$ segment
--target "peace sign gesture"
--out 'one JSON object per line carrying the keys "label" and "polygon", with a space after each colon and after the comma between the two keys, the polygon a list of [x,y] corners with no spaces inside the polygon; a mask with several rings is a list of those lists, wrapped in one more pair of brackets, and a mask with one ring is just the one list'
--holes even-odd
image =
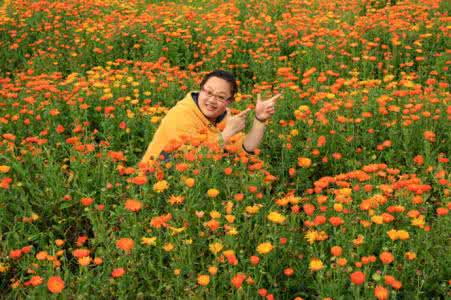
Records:
{"label": "peace sign gesture", "polygon": [[278,94],[266,100],[262,101],[261,96],[260,92],[257,96],[257,100],[255,108],[255,114],[256,118],[262,121],[265,121],[269,119],[275,112],[275,102],[281,95],[282,94]]}

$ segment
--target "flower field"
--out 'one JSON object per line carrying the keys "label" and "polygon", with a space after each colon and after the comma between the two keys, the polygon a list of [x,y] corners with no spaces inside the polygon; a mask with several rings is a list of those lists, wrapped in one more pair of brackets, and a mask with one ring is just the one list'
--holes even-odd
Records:
{"label": "flower field", "polygon": [[[229,1],[71,0],[2,0],[0,6],[0,298],[13,299],[329,299],[445,299],[451,297],[450,214],[450,53],[451,6],[449,1],[427,0],[290,0]],[[173,146],[173,159],[149,167],[139,163],[164,114],[189,91],[197,89],[203,76],[214,69],[231,70],[239,81],[239,93],[231,109],[235,113],[254,106],[258,92],[266,96],[282,93],[257,155],[244,155],[231,148],[226,153],[209,148],[201,139],[187,139],[184,152]]]}

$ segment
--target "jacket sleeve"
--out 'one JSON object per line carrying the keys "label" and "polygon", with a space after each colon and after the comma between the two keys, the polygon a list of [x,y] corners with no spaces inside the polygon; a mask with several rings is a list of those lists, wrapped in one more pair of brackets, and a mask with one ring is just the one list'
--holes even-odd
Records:
{"label": "jacket sleeve", "polygon": [[166,152],[171,151],[173,147],[178,147],[185,148],[184,141],[188,141],[194,145],[205,142],[214,147],[223,147],[222,136],[220,133],[212,133],[205,130],[202,133],[203,125],[196,120],[196,116],[186,110],[180,109],[175,109],[169,111],[162,121],[146,151],[142,161],[147,162],[151,160],[158,159],[162,151]]}

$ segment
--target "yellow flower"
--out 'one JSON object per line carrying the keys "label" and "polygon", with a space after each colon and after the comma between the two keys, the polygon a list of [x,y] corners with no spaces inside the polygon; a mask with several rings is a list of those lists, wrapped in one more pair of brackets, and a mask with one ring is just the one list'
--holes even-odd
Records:
{"label": "yellow flower", "polygon": [[0,273],[3,273],[9,270],[9,266],[7,265],[3,265],[5,264],[0,263]]}
{"label": "yellow flower", "polygon": [[166,243],[163,247],[163,249],[167,252],[169,252],[173,250],[174,249],[174,245],[171,243]]}
{"label": "yellow flower", "polygon": [[223,245],[220,243],[217,242],[213,243],[209,245],[209,249],[212,253],[216,255],[218,253],[223,249]]}
{"label": "yellow flower", "polygon": [[305,237],[307,240],[309,244],[313,244],[317,239],[318,235],[318,232],[314,230],[310,230],[305,233]]}
{"label": "yellow flower", "polygon": [[231,236],[239,234],[238,233],[238,232],[235,227],[231,226],[229,226],[227,230],[226,234]]}
{"label": "yellow flower", "polygon": [[260,244],[257,246],[257,252],[260,254],[266,254],[272,251],[273,247],[271,243],[269,242],[265,242]]}
{"label": "yellow flower", "polygon": [[310,260],[309,266],[310,270],[314,272],[323,269],[324,266],[322,261],[321,260],[317,258],[314,258]]}
{"label": "yellow flower", "polygon": [[0,173],[5,173],[9,172],[10,168],[9,166],[4,165],[0,165]]}
{"label": "yellow flower", "polygon": [[405,258],[409,260],[415,260],[416,258],[417,257],[415,252],[409,251],[405,253]]}
{"label": "yellow flower", "polygon": [[153,189],[155,192],[160,193],[164,191],[169,188],[169,185],[167,181],[166,180],[162,180],[160,181],[159,181],[153,185]]}
{"label": "yellow flower", "polygon": [[182,242],[186,245],[191,245],[193,242],[193,240],[191,239],[187,239]]}
{"label": "yellow flower", "polygon": [[256,204],[258,205],[248,206],[247,206],[245,210],[246,210],[246,213],[251,214],[256,214],[260,209],[262,205],[260,204]]}
{"label": "yellow flower", "polygon": [[379,225],[383,224],[383,217],[380,215],[375,215],[371,217],[371,219],[375,224],[379,224]]}
{"label": "yellow flower", "polygon": [[387,232],[387,233],[391,240],[393,240],[393,241],[398,239],[398,231],[393,229]]}
{"label": "yellow flower", "polygon": [[220,192],[218,192],[220,191],[214,188],[211,188],[213,189],[209,189],[207,192],[207,195],[212,198],[214,198],[218,196]]}
{"label": "yellow flower", "polygon": [[396,233],[398,234],[398,238],[401,240],[406,240],[410,238],[410,237],[409,233],[405,230],[400,230]]}
{"label": "yellow flower", "polygon": [[414,226],[416,226],[420,228],[423,228],[425,224],[424,216],[420,215],[419,217],[412,219],[411,224]]}
{"label": "yellow flower", "polygon": [[186,227],[179,227],[181,228],[171,227],[170,225],[169,229],[171,230],[171,235],[176,235],[184,231],[185,229],[186,231]]}
{"label": "yellow flower", "polygon": [[217,211],[214,210],[210,212],[210,215],[212,219],[217,219],[221,217],[221,214]]}
{"label": "yellow flower", "polygon": [[270,212],[268,216],[267,215],[268,220],[274,223],[278,224],[282,224],[286,219],[283,215],[277,212]]}
{"label": "yellow flower", "polygon": [[156,244],[157,237],[142,237],[141,240],[141,244],[149,246],[155,246]]}

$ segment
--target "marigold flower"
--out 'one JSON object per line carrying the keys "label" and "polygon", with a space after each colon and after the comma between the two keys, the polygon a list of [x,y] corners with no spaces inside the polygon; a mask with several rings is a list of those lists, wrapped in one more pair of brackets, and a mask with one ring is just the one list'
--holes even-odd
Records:
{"label": "marigold flower", "polygon": [[6,173],[10,171],[10,167],[5,165],[0,165],[0,173]]}
{"label": "marigold flower", "polygon": [[250,263],[254,266],[258,264],[260,260],[258,256],[253,255],[253,256],[250,257]]}
{"label": "marigold flower", "polygon": [[156,244],[157,237],[142,237],[141,240],[141,244],[149,246],[155,246]]}
{"label": "marigold flower", "polygon": [[294,270],[291,268],[285,268],[284,270],[284,274],[289,277],[293,275],[294,274]]}
{"label": "marigold flower", "polygon": [[127,199],[125,203],[125,208],[130,211],[133,212],[137,212],[142,209],[142,202],[138,200],[134,199]]}
{"label": "marigold flower", "polygon": [[312,258],[310,261],[309,266],[310,270],[314,272],[318,271],[324,268],[323,262],[320,259],[316,258]]}
{"label": "marigold flower", "polygon": [[220,243],[216,242],[209,245],[209,250],[215,255],[220,252],[223,248],[223,245]]}
{"label": "marigold flower", "polygon": [[197,283],[202,286],[207,286],[209,284],[210,280],[210,279],[209,275],[198,275],[197,279]]}
{"label": "marigold flower", "polygon": [[56,294],[61,293],[65,286],[63,279],[59,276],[53,276],[49,278],[47,284],[48,289],[51,293]]}
{"label": "marigold flower", "polygon": [[263,242],[265,243],[260,243],[257,247],[257,252],[260,254],[266,254],[272,251],[273,247],[271,243],[269,242]]}
{"label": "marigold flower", "polygon": [[216,275],[218,271],[218,268],[215,266],[209,266],[208,271],[212,276]]}
{"label": "marigold flower", "polygon": [[171,195],[168,201],[171,205],[179,205],[184,203],[185,198],[183,196],[179,196]]}
{"label": "marigold flower", "polygon": [[193,187],[195,183],[195,179],[191,178],[186,178],[184,182],[187,187],[191,188]]}
{"label": "marigold flower", "polygon": [[241,287],[243,282],[246,278],[245,274],[239,273],[238,274],[234,276],[231,280],[232,285],[234,285],[237,289]]}
{"label": "marigold flower", "polygon": [[89,256],[90,252],[90,250],[86,249],[75,249],[74,251],[73,249],[72,255],[77,258],[79,258]]}
{"label": "marigold flower", "polygon": [[90,256],[84,256],[86,257],[82,257],[78,259],[78,263],[82,266],[87,266],[91,263],[92,259]]}
{"label": "marigold flower", "polygon": [[389,296],[389,292],[385,287],[378,285],[377,285],[374,290],[374,296],[379,300],[387,300]]}
{"label": "marigold flower", "polygon": [[311,166],[312,162],[310,158],[304,157],[299,157],[298,160],[298,165],[303,168],[309,168]]}
{"label": "marigold flower", "polygon": [[213,198],[217,197],[219,194],[220,193],[219,190],[215,189],[216,188],[212,188],[208,190],[207,193],[208,197]]}
{"label": "marigold flower", "polygon": [[125,269],[123,268],[116,268],[112,271],[111,275],[113,278],[117,278],[122,277],[125,273]]}
{"label": "marigold flower", "polygon": [[91,205],[94,201],[94,199],[90,197],[82,197],[80,201],[83,206],[87,206]]}
{"label": "marigold flower", "polygon": [[117,248],[122,250],[128,253],[134,248],[134,242],[132,239],[128,238],[121,238],[116,242],[116,246]]}
{"label": "marigold flower", "polygon": [[404,255],[407,260],[415,260],[417,256],[416,257],[416,253],[411,251],[409,251],[404,254],[406,255]]}
{"label": "marigold flower", "polygon": [[267,215],[268,220],[274,223],[278,224],[282,224],[286,219],[283,215],[277,212],[270,212],[268,216]]}
{"label": "marigold flower", "polygon": [[379,257],[383,264],[389,264],[393,262],[394,260],[394,256],[390,252],[384,251],[379,256]]}
{"label": "marigold flower", "polygon": [[161,180],[159,181],[153,185],[153,190],[158,193],[162,193],[164,191],[169,188],[169,183],[165,180]]}
{"label": "marigold flower", "polygon": [[357,285],[360,285],[364,283],[365,281],[365,275],[364,273],[360,271],[355,271],[357,272],[353,272],[350,276],[351,282]]}
{"label": "marigold flower", "polygon": [[333,246],[331,249],[331,254],[336,257],[337,257],[342,255],[342,247],[338,246]]}

